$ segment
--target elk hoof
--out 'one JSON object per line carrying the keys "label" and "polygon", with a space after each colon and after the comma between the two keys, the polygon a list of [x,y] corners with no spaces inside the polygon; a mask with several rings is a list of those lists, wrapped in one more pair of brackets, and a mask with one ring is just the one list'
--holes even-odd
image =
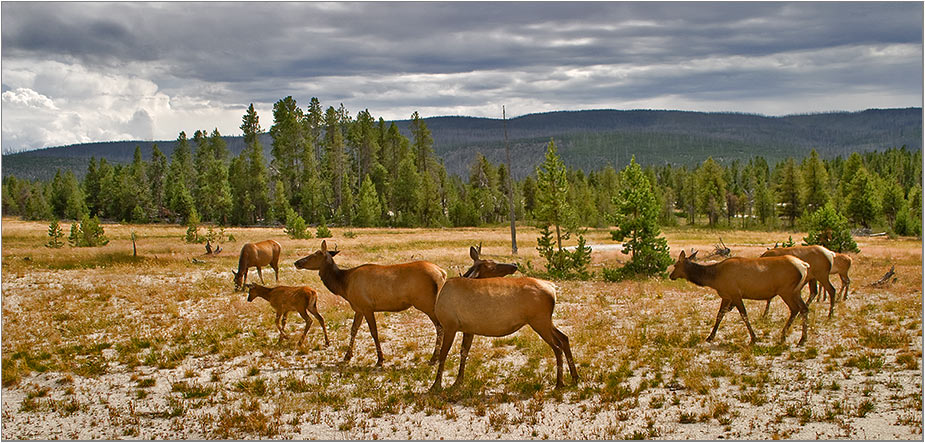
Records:
{"label": "elk hoof", "polygon": [[434,393],[440,392],[442,389],[442,388],[441,384],[437,383],[436,383],[432,385],[429,391],[429,392]]}
{"label": "elk hoof", "polygon": [[376,364],[375,365],[376,368],[381,368],[383,365],[383,360],[378,360]]}

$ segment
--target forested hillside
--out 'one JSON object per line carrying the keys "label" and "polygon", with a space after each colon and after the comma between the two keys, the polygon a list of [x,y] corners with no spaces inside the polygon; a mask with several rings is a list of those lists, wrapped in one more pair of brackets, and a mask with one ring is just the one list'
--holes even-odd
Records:
{"label": "forested hillside", "polygon": [[[910,150],[922,150],[922,108],[907,108],[775,117],[744,114],[641,110],[627,111],[597,110],[532,114],[510,119],[507,123],[509,141],[515,161],[512,167],[515,178],[521,179],[532,172],[541,161],[545,147],[551,137],[555,139],[564,162],[570,167],[591,171],[609,164],[620,170],[634,154],[641,165],[695,165],[710,157],[721,163],[737,160],[746,161],[758,153],[772,163],[789,157],[801,157],[814,148],[824,158],[906,145]],[[51,148],[3,156],[3,174],[30,179],[50,180],[58,168],[69,169],[81,178],[85,173],[91,157],[106,158],[110,163],[131,163],[135,147],[141,147],[142,157],[149,160],[154,143],[169,158],[177,141],[142,142],[141,141],[91,143]],[[497,119],[462,117],[434,117],[422,119],[432,133],[434,150],[450,175],[465,176],[479,151],[493,163],[504,160],[504,121]],[[246,146],[243,137],[223,137],[231,155],[238,155]],[[394,121],[403,136],[411,137],[410,120]],[[259,136],[261,144],[268,147],[273,141],[268,132]],[[272,158],[268,151],[264,156],[268,162]]]}

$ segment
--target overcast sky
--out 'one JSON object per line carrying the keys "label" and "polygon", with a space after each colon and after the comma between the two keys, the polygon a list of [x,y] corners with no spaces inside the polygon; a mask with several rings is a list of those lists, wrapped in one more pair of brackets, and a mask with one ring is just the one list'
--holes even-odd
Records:
{"label": "overcast sky", "polygon": [[504,104],[509,117],[544,111],[590,109],[667,109],[744,112],[771,115],[874,108],[922,106],[923,64],[923,3],[819,3],[602,3],[466,3],[92,3],[2,2],[2,150],[6,152],[91,141],[176,138],[178,132],[217,128],[225,135],[237,135],[247,104],[255,103],[264,130],[272,125],[272,103],[291,94],[304,109],[311,97],[318,97],[324,107],[343,103],[353,116],[362,108],[386,119],[405,119],[417,110],[422,116],[463,115],[499,118]]}

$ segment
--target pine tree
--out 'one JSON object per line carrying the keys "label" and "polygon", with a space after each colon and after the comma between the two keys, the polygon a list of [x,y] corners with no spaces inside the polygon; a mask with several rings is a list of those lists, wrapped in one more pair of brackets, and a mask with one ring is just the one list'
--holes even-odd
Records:
{"label": "pine tree", "polygon": [[407,227],[414,226],[420,223],[421,201],[423,197],[421,193],[421,178],[415,165],[412,153],[409,150],[399,164],[394,186],[394,207],[397,219],[395,223],[399,226]]}
{"label": "pine tree", "polygon": [[556,242],[557,248],[562,251],[563,227],[566,231],[566,235],[577,224],[574,220],[573,210],[568,200],[569,186],[566,167],[558,155],[555,142],[551,139],[547,146],[545,158],[541,165],[536,169],[537,181],[536,206],[534,214],[540,225],[555,226]]}
{"label": "pine tree", "polygon": [[892,181],[886,184],[882,198],[882,211],[890,227],[895,230],[895,222],[898,214],[905,210],[906,200],[903,189],[897,181]]}
{"label": "pine tree", "polygon": [[342,216],[347,169],[347,161],[343,134],[341,127],[340,113],[332,106],[326,110],[323,122],[324,128],[324,159],[323,172],[324,182],[330,184],[331,196],[329,203],[332,213],[340,211]]}
{"label": "pine tree", "polygon": [[63,237],[64,239],[64,233],[60,225],[58,220],[53,220],[50,224],[48,230],[49,241],[45,245],[46,247],[51,248],[60,248],[64,246]]}
{"label": "pine tree", "polygon": [[[301,184],[300,179],[302,171],[301,159],[304,149],[304,114],[291,95],[274,103],[273,112],[274,122],[269,131],[273,140],[271,150],[273,158],[271,165],[276,170],[280,180],[284,187],[284,197],[291,202],[294,196],[299,194]],[[285,216],[285,214],[277,214],[278,219]]]}
{"label": "pine tree", "polygon": [[72,171],[68,170],[62,174],[59,168],[51,184],[51,197],[50,201],[52,210],[55,216],[67,219],[80,220],[82,216],[89,213],[85,201],[84,194],[76,178]]}
{"label": "pine tree", "polygon": [[777,201],[781,204],[779,211],[781,215],[787,217],[790,223],[790,227],[794,228],[796,218],[800,216],[803,208],[801,195],[802,191],[802,178],[796,166],[795,162],[792,158],[788,158],[776,172],[778,173],[778,180],[775,188],[777,196]]}
{"label": "pine tree", "polygon": [[267,171],[263,151],[263,147],[259,140],[259,136],[262,132],[259,122],[259,117],[251,103],[242,120],[241,128],[244,133],[246,148],[241,154],[246,182],[243,187],[245,198],[251,208],[250,212],[246,218],[246,222],[255,223],[266,218],[269,205]]}
{"label": "pine tree", "polygon": [[374,186],[368,174],[364,179],[360,188],[359,193],[356,216],[354,222],[355,226],[365,227],[378,225],[379,216],[381,212],[380,203]]}
{"label": "pine tree", "polygon": [[703,163],[697,171],[696,176],[697,201],[700,210],[708,216],[709,226],[715,226],[724,211],[724,205],[726,193],[726,182],[723,176],[723,169],[710,157]]}
{"label": "pine tree", "polygon": [[285,194],[285,190],[284,186],[279,179],[274,181],[274,190],[270,213],[273,221],[280,223],[285,223],[287,214],[291,208]]}
{"label": "pine tree", "polygon": [[147,171],[148,175],[147,179],[150,186],[150,192],[154,213],[153,215],[159,219],[167,212],[166,189],[167,185],[168,165],[166,156],[160,150],[155,143],[152,148],[152,157],[150,165]]}
{"label": "pine tree", "polygon": [[829,182],[829,175],[825,165],[819,157],[815,149],[811,150],[810,157],[804,159],[802,163],[802,171],[804,187],[803,201],[808,212],[814,212],[825,205],[829,200],[828,186]]}
{"label": "pine tree", "polygon": [[856,242],[852,238],[847,219],[839,214],[831,203],[811,214],[808,223],[808,236],[803,240],[810,245],[820,245],[836,252],[859,252]]}
{"label": "pine tree", "polygon": [[618,227],[610,232],[614,240],[621,241],[628,239],[624,244],[624,252],[631,254],[631,259],[623,268],[624,275],[632,274],[641,275],[654,275],[663,274],[672,261],[668,249],[667,240],[661,236],[657,220],[659,214],[660,206],[649,180],[643,173],[633,156],[629,165],[622,171],[621,176],[623,184],[617,196],[613,197],[613,202],[616,207],[616,212],[608,218]]}
{"label": "pine tree", "polygon": [[874,187],[873,178],[866,168],[862,167],[856,171],[855,178],[851,181],[848,191],[846,212],[850,219],[868,229],[879,212],[880,205]]}

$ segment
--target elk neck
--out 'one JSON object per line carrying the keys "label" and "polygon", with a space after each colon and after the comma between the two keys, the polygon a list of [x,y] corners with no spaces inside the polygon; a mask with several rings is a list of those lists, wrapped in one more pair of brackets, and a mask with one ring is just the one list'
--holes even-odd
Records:
{"label": "elk neck", "polygon": [[691,282],[699,286],[703,286],[712,287],[712,283],[715,281],[718,269],[717,268],[717,264],[703,265],[688,261],[685,265],[687,279]]}
{"label": "elk neck", "polygon": [[326,288],[333,293],[346,299],[346,277],[348,272],[340,269],[332,259],[329,260],[325,260],[319,271],[319,275]]}

